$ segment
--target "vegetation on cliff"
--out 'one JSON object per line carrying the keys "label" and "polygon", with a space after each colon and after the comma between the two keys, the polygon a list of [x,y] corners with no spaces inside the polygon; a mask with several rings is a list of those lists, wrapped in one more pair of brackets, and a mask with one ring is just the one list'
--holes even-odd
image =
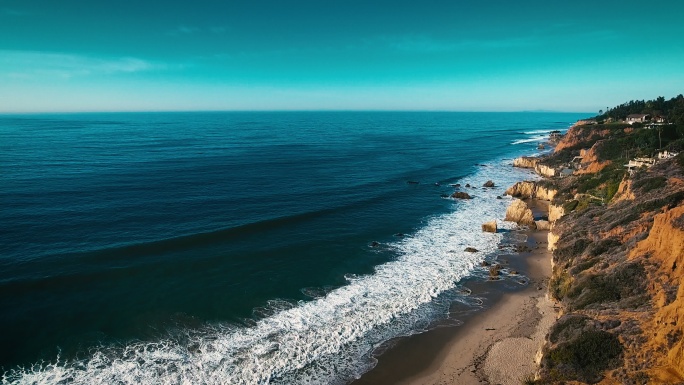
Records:
{"label": "vegetation on cliff", "polygon": [[668,131],[619,125],[600,124],[573,127],[560,144],[556,152],[539,163],[557,167],[566,165],[576,157],[583,156],[582,172],[575,171],[572,175],[547,181],[557,192],[552,203],[566,214],[553,224],[552,233],[557,239],[553,256],[554,268],[549,287],[550,294],[560,303],[562,316],[551,330],[545,347],[537,384],[570,382],[615,384],[684,383],[684,287],[681,283],[684,270],[684,153],[674,158],[660,161],[652,167],[628,173],[624,165],[635,156],[654,155],[660,147],[681,152],[684,136],[677,126],[669,126]]}
{"label": "vegetation on cliff", "polygon": [[684,126],[684,95],[681,94],[668,100],[661,96],[652,100],[633,100],[611,108],[606,108],[606,111],[600,111],[599,115],[595,117],[596,120],[601,121],[609,119],[616,121],[624,119],[631,114],[649,114],[655,116],[660,116],[664,117],[670,122]]}

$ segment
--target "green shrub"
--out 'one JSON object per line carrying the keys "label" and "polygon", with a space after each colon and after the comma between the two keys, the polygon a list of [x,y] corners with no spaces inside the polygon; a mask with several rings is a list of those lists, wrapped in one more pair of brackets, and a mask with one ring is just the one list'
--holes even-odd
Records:
{"label": "green shrub", "polygon": [[554,275],[550,280],[549,285],[549,289],[551,294],[554,298],[558,300],[562,300],[566,295],[572,283],[572,279],[569,274],[565,270],[562,273]]}
{"label": "green shrub", "polygon": [[589,255],[593,257],[600,255],[608,251],[612,248],[617,247],[623,244],[616,238],[611,237],[606,239],[599,242],[594,243],[591,247],[589,251]]}
{"label": "green shrub", "polygon": [[662,176],[655,176],[657,177],[645,178],[640,179],[634,181],[633,189],[641,190],[643,194],[644,193],[657,189],[659,189],[666,186],[667,182],[666,178]]}
{"label": "green shrub", "polygon": [[552,327],[548,335],[549,341],[553,344],[575,338],[580,335],[590,319],[590,318],[584,315],[574,314],[569,314],[561,317]]}
{"label": "green shrub", "polygon": [[617,337],[608,332],[597,330],[590,330],[582,333],[577,338],[559,345],[548,352],[546,361],[552,374],[553,380],[564,381],[580,381],[590,383],[595,383],[601,380],[605,370],[617,367],[622,353],[622,347]]}
{"label": "green shrub", "polygon": [[580,202],[576,200],[572,200],[563,204],[563,207],[564,211],[566,214],[572,212],[576,208],[579,203]]}

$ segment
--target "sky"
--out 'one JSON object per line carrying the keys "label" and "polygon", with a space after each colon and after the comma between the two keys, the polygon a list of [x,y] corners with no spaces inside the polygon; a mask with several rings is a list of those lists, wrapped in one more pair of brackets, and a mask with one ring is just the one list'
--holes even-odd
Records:
{"label": "sky", "polygon": [[0,113],[119,111],[257,110],[348,110],[557,111],[594,112],[634,99],[670,98],[684,92],[684,1],[576,0],[569,2],[526,0],[377,0],[180,0],[0,0]]}

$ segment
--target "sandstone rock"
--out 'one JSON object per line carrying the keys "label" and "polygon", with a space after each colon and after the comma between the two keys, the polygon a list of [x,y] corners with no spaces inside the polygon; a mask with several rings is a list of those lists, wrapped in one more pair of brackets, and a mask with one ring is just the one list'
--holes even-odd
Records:
{"label": "sandstone rock", "polygon": [[548,218],[549,222],[553,223],[565,215],[565,214],[563,206],[550,204],[549,207],[549,214]]}
{"label": "sandstone rock", "polygon": [[483,184],[483,187],[491,188],[496,186],[495,185],[493,181],[489,180],[487,182]]}
{"label": "sandstone rock", "polygon": [[505,191],[505,194],[515,197],[524,198],[534,198],[536,190],[536,183],[528,181],[524,181],[522,182],[518,182],[516,183]]}
{"label": "sandstone rock", "polygon": [[497,231],[497,224],[496,220],[488,222],[482,224],[482,230],[483,232],[487,232],[496,233]]}
{"label": "sandstone rock", "polygon": [[480,265],[480,266],[485,267],[487,267],[491,265],[490,263],[486,261],[482,261]]}
{"label": "sandstone rock", "polygon": [[472,199],[472,196],[465,192],[454,192],[451,196],[452,198],[459,199]]}
{"label": "sandstone rock", "polygon": [[548,243],[548,247],[547,245],[548,250],[553,251],[556,249],[556,245],[560,237],[560,236],[553,233],[553,231],[549,231],[549,232],[547,236]]}
{"label": "sandstone rock", "polygon": [[471,247],[466,247],[464,251],[469,252],[478,252],[479,250],[475,248]]}
{"label": "sandstone rock", "polygon": [[[645,254],[652,254],[651,258],[660,266],[659,279],[677,288],[675,295],[665,293],[662,285],[654,285],[654,305],[656,312],[652,324],[655,341],[659,342],[656,346],[667,346],[667,358],[671,366],[681,373],[684,373],[684,339],[680,338],[684,334],[684,287],[681,283],[684,275],[684,228],[682,224],[684,217],[684,204],[654,216],[653,225],[647,238],[638,243],[636,247],[630,254],[630,260]],[[681,336],[675,339],[667,337],[677,336]]]}
{"label": "sandstone rock", "polygon": [[535,221],[536,228],[539,230],[550,230],[550,222],[546,220],[537,220],[539,221]]}
{"label": "sandstone rock", "polygon": [[533,215],[531,210],[523,200],[515,199],[509,206],[506,211],[506,215],[505,220],[515,222],[522,225],[526,225],[534,228],[536,226]]}
{"label": "sandstone rock", "polygon": [[527,168],[535,168],[539,161],[539,158],[533,157],[522,157],[514,159],[513,164],[514,167]]}
{"label": "sandstone rock", "polygon": [[554,168],[544,165],[539,164],[535,166],[535,172],[540,175],[546,177],[554,177],[558,175],[558,171]]}
{"label": "sandstone rock", "polygon": [[550,201],[554,199],[557,193],[557,190],[547,188],[547,187],[537,185],[535,182],[529,181],[525,181],[521,182],[517,182],[506,190],[505,194],[515,197],[522,198],[528,198],[546,200]]}

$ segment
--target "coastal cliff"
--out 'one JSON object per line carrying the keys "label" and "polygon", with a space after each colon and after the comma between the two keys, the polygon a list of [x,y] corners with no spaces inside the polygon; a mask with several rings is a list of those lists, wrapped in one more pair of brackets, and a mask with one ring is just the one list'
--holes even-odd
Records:
{"label": "coastal cliff", "polygon": [[[519,197],[549,199],[549,220],[551,227],[548,237],[548,248],[553,251],[553,270],[548,293],[560,306],[560,317],[547,336],[542,352],[540,368],[534,383],[545,384],[566,382],[612,384],[675,384],[684,382],[684,293],[684,155],[659,161],[655,166],[628,173],[622,165],[627,163],[626,155],[649,151],[642,143],[653,143],[658,134],[653,130],[627,128],[619,125],[577,125],[572,127],[558,145],[554,153],[539,160],[534,166],[558,167],[578,157],[582,157],[580,169],[568,177],[538,182],[520,182],[506,192]],[[674,140],[673,147],[684,144]],[[540,184],[544,192],[539,194]]]}

